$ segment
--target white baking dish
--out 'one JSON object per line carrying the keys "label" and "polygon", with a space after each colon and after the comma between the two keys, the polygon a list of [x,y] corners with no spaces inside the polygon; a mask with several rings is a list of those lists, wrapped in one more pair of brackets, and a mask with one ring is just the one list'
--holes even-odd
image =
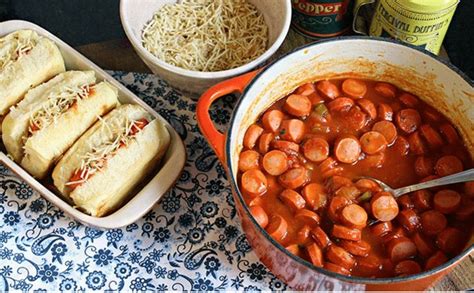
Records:
{"label": "white baking dish", "polygon": [[118,89],[119,102],[123,103],[136,104],[141,106],[165,124],[171,136],[171,140],[169,148],[162,160],[160,169],[148,181],[142,184],[143,188],[136,193],[128,202],[115,212],[105,217],[92,217],[74,208],[68,203],[26,172],[23,168],[10,159],[5,152],[0,152],[0,162],[9,168],[54,205],[76,220],[86,225],[101,228],[116,228],[125,226],[134,222],[147,213],[172,186],[179,177],[185,163],[186,157],[185,149],[182,140],[169,123],[144,102],[99,67],[64,42],[59,39],[44,29],[30,22],[15,20],[11,21],[0,22],[0,36],[22,29],[31,29],[55,42],[59,48],[64,58],[67,70],[94,70],[98,81],[106,80]]}

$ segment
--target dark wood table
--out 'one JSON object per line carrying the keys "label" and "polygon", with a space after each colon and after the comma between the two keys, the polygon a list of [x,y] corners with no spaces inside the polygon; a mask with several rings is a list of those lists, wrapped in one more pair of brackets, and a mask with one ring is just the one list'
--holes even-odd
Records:
{"label": "dark wood table", "polygon": [[[133,72],[152,73],[137,55],[128,40],[122,39],[90,44],[75,48],[105,70],[109,70]],[[451,272],[439,282],[431,287],[430,290],[437,291],[456,291],[474,288],[474,253],[468,257]],[[280,54],[287,52],[298,46],[311,42],[311,40],[304,37],[291,30],[279,51]],[[446,51],[443,50],[440,55],[447,59]]]}

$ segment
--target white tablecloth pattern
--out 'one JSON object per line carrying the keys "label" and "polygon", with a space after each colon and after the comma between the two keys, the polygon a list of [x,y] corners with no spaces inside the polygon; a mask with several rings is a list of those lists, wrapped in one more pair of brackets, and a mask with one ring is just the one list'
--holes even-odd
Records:
{"label": "white tablecloth pattern", "polygon": [[[288,287],[268,271],[253,253],[241,229],[229,186],[222,167],[198,129],[195,114],[196,103],[172,89],[156,76],[136,73],[110,72],[120,81],[161,114],[178,132],[186,144],[188,159],[184,170],[176,185],[152,211],[135,223],[121,229],[99,230],[84,226],[76,222],[41,197],[19,178],[0,164],[0,292],[11,290],[49,291],[130,290],[136,291],[157,290],[240,290],[256,291],[263,290],[283,290]],[[218,102],[211,112],[217,125],[224,128],[231,115],[231,109],[235,98],[229,96]],[[334,284],[322,281],[320,289],[333,289]]]}

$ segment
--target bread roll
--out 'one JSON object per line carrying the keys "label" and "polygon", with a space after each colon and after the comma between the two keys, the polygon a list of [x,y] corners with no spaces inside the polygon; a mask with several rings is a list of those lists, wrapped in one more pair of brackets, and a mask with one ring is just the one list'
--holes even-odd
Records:
{"label": "bread roll", "polygon": [[119,207],[129,196],[134,187],[142,180],[156,167],[169,146],[170,140],[169,132],[163,124],[138,105],[123,105],[118,107],[92,126],[66,153],[54,169],[52,176],[56,187],[64,197],[72,200],[77,207],[91,215],[99,217],[105,215]]}
{"label": "bread roll", "polygon": [[69,71],[58,75],[47,82],[29,91],[25,97],[5,118],[2,125],[2,139],[7,150],[14,160],[22,165],[30,174],[39,179],[44,178],[54,163],[100,116],[108,112],[118,104],[116,89],[104,81],[95,85],[96,79],[93,71]]}
{"label": "bread roll", "polygon": [[50,40],[44,37],[39,36],[36,32],[29,30],[19,30],[0,39],[0,116],[4,116],[8,112],[9,108],[21,100],[28,90],[48,80],[58,74],[65,71],[64,61],[58,47]]}

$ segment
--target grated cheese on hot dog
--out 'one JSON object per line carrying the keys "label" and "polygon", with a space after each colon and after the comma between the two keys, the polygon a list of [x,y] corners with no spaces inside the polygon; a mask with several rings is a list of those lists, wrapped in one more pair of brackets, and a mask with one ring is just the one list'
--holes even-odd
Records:
{"label": "grated cheese on hot dog", "polygon": [[43,105],[40,110],[31,114],[29,130],[30,133],[54,123],[57,123],[57,119],[78,101],[87,97],[90,93],[92,86],[87,84],[71,87],[67,86],[49,95],[48,102]]}
{"label": "grated cheese on hot dog", "polygon": [[[124,122],[118,120],[110,122],[106,122],[102,119],[99,120],[102,126],[108,131],[109,139],[104,141],[100,144],[91,148],[91,150],[82,156],[80,166],[76,172],[80,172],[80,180],[69,181],[64,185],[69,186],[75,186],[83,183],[94,174],[102,169],[105,165],[108,159],[113,156],[122,145],[127,146],[142,129],[138,126],[138,121],[129,119],[127,116]],[[135,131],[133,131],[135,127]]]}
{"label": "grated cheese on hot dog", "polygon": [[186,69],[200,71],[220,71],[235,68],[250,62],[264,53],[268,44],[268,28],[261,13],[251,4],[244,0],[184,0],[179,3],[171,5],[165,5],[157,11],[153,18],[144,28],[142,32],[142,38],[143,46],[154,55],[165,62]]}
{"label": "grated cheese on hot dog", "polygon": [[36,45],[38,39],[29,37],[23,38],[17,35],[13,38],[5,39],[0,39],[0,71],[2,71],[10,65],[16,61],[21,59],[24,56]]}

